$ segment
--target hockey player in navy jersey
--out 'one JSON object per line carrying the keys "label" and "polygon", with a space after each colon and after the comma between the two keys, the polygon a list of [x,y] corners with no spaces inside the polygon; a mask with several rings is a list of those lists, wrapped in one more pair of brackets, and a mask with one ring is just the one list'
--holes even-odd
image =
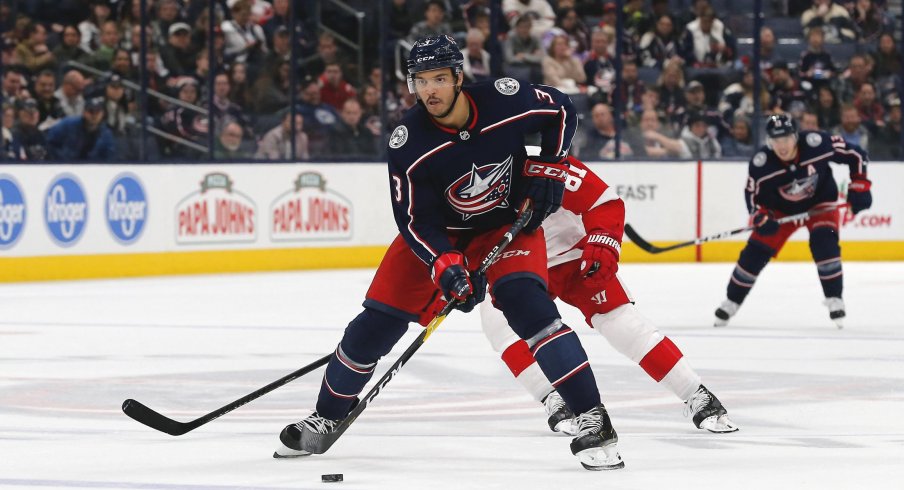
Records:
{"label": "hockey player in navy jersey", "polygon": [[[838,196],[838,189],[828,162],[846,164],[849,168],[850,181],[847,200],[854,215],[872,205],[871,183],[867,176],[867,156],[860,147],[846,143],[841,137],[818,131],[798,131],[795,121],[787,114],[772,115],[766,124],[767,144],[751,158],[745,196],[755,229],[741,253],[728,285],[727,298],[715,312],[715,326],[725,326],[738,309],[753,286],[759,274],[772,257],[776,256],[791,234],[802,225],[809,230],[809,246],[818,272],[830,318],[842,329],[845,310],[842,298],[843,280],[839,241],[839,210],[832,206]],[[818,209],[826,207],[826,212],[812,215],[803,222],[777,223],[774,219]]]}
{"label": "hockey player in navy jersey", "polygon": [[[578,120],[569,98],[554,88],[504,78],[463,87],[463,56],[450,36],[431,36],[414,43],[408,62],[408,86],[421,103],[407,111],[389,139],[389,181],[394,214],[400,234],[390,246],[379,267],[364,301],[364,311],[350,322],[326,370],[314,414],[283,429],[275,457],[305,456],[301,443],[303,432],[331,433],[351,410],[380,358],[391,350],[414,320],[426,326],[447,301],[455,301],[459,310],[468,312],[484,299],[488,283],[494,305],[500,309],[515,332],[526,342],[541,369],[575,413],[578,433],[570,447],[584,467],[591,470],[617,469],[625,466],[617,450],[617,436],[600,396],[587,356],[575,333],[562,320],[547,292],[546,244],[541,226],[543,219],[561,207],[568,172],[566,157]],[[531,203],[534,216],[483,276],[472,272],[510,227],[523,203]],[[526,135],[540,134],[541,155],[528,158],[524,148]]]}

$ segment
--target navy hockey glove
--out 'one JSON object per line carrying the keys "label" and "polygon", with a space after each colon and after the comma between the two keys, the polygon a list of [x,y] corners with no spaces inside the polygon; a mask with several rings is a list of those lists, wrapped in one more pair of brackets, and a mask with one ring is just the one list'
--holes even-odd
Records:
{"label": "navy hockey glove", "polygon": [[523,170],[523,175],[529,178],[526,196],[532,203],[533,209],[533,215],[524,228],[529,233],[539,228],[546,217],[558,210],[561,205],[564,194],[566,180],[568,176],[568,165],[565,157],[551,156],[531,156],[526,159]]}
{"label": "navy hockey glove", "polygon": [[585,279],[586,284],[592,287],[602,287],[616,275],[621,246],[618,241],[601,230],[594,230],[588,234],[582,253],[580,268],[580,273]]}
{"label": "navy hockey glove", "polygon": [[467,271],[463,254],[457,251],[451,251],[442,254],[435,259],[431,269],[431,279],[442,292],[446,300],[458,302],[455,308],[468,313],[485,297],[486,285],[486,277],[482,275],[473,277],[482,288],[478,290],[472,281],[472,277]]}
{"label": "navy hockey glove", "polygon": [[870,208],[872,203],[871,190],[871,181],[867,179],[864,175],[854,175],[851,182],[848,187],[847,201],[850,205],[851,213],[857,214],[862,211]]}
{"label": "navy hockey glove", "polygon": [[763,236],[768,236],[773,235],[778,231],[780,224],[776,221],[772,212],[763,208],[758,208],[756,212],[754,213],[752,221],[757,233]]}

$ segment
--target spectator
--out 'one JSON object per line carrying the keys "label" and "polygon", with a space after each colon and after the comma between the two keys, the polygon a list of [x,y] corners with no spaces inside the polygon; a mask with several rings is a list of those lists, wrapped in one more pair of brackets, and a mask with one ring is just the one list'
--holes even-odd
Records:
{"label": "spectator", "polygon": [[659,159],[668,158],[689,159],[691,156],[686,144],[680,139],[676,139],[665,133],[658,115],[654,109],[645,109],[641,115],[639,126],[628,131],[626,138],[630,140],[635,155]]}
{"label": "spectator", "polygon": [[819,27],[812,27],[807,34],[808,44],[808,49],[802,53],[798,68],[799,73],[801,78],[807,80],[816,88],[822,85],[827,84],[835,77],[836,68],[830,54],[824,50],[824,38],[823,29]]}
{"label": "spectator", "polygon": [[[174,23],[180,23],[179,17],[180,13],[180,9],[177,0],[161,0],[157,5],[157,12],[155,17],[151,15],[151,27],[153,31],[154,43],[162,49],[167,44],[168,40],[171,35],[170,28]],[[189,26],[189,33],[191,29]]]}
{"label": "spectator", "polygon": [[661,15],[656,22],[656,26],[654,30],[646,33],[641,37],[638,48],[640,51],[640,58],[643,66],[650,67],[663,68],[665,61],[673,59],[681,59],[679,52],[678,39],[674,29],[674,24],[671,15]]}
{"label": "spectator", "polygon": [[859,91],[862,84],[870,81],[870,71],[866,56],[859,54],[854,54],[850,59],[847,72],[842,76],[838,90],[839,99],[843,102],[852,102],[854,98]]}
{"label": "spectator", "polygon": [[99,44],[92,54],[89,62],[91,66],[100,71],[109,71],[112,63],[114,53],[119,44],[121,35],[120,34],[116,22],[112,20],[108,20],[102,23]]}
{"label": "spectator", "polygon": [[821,130],[818,117],[814,112],[809,111],[805,111],[799,119],[800,123],[800,131],[819,131]]}
{"label": "spectator", "polygon": [[25,39],[16,46],[15,52],[23,66],[33,74],[41,70],[54,67],[55,59],[53,54],[47,46],[47,32],[43,25],[34,22],[30,22],[25,29]]}
{"label": "spectator", "polygon": [[797,81],[791,75],[787,63],[778,60],[773,67],[772,76],[772,84],[769,90],[772,98],[770,105],[774,112],[792,112],[794,106],[802,104],[806,100],[807,96],[805,92],[801,90]]}
{"label": "spectator", "polygon": [[[593,161],[599,159],[612,159],[616,158],[615,144],[616,130],[611,108],[607,104],[597,103],[591,108],[592,125],[587,132],[579,153],[580,157],[586,161]],[[623,140],[620,146],[620,157],[633,155],[632,148]]]}
{"label": "spectator", "polygon": [[255,154],[256,159],[278,160],[282,159],[291,160],[310,160],[308,137],[304,131],[304,117],[299,114],[295,114],[295,142],[296,154],[292,155],[291,138],[291,111],[285,111],[282,122],[267,132],[262,139]]}
{"label": "spectator", "polygon": [[218,137],[215,142],[215,150],[214,152],[215,158],[227,160],[238,160],[246,157],[247,155],[243,148],[244,136],[242,125],[235,121],[226,120],[223,125]]}
{"label": "spectator", "polygon": [[231,87],[228,73],[218,73],[214,79],[214,95],[212,99],[213,104],[210,108],[210,116],[213,122],[214,128],[220,129],[227,121],[231,121],[240,124],[243,130],[243,135],[250,138],[253,134],[251,127],[250,122],[244,113],[242,108],[229,98]]}
{"label": "spectator", "polygon": [[411,10],[408,0],[392,0],[388,14],[389,22],[389,35],[390,39],[401,39],[406,38],[408,34],[411,30],[414,23]]}
{"label": "spectator", "polygon": [[[162,130],[170,134],[191,142],[202,143],[206,142],[208,127],[207,118],[201,116],[197,110],[181,105],[173,105],[161,116],[160,125]],[[198,81],[191,77],[182,77],[177,79],[178,99],[188,105],[197,105],[199,96]],[[188,158],[201,156],[188,146],[176,144],[168,140],[161,139],[160,145],[164,155],[171,157],[184,157]]]}
{"label": "spectator", "polygon": [[879,35],[877,51],[872,54],[875,61],[875,65],[872,75],[877,79],[888,77],[900,76],[903,62],[902,56],[899,52],[893,35],[888,32]]}
{"label": "spectator", "polygon": [[104,97],[95,97],[85,102],[83,111],[80,115],[68,116],[49,129],[47,133],[47,143],[49,155],[52,160],[69,162],[89,160],[94,161],[107,161],[115,158],[115,140],[112,132],[104,123]]}
{"label": "spectator", "polygon": [[55,91],[54,96],[56,97],[65,116],[73,117],[82,116],[85,106],[85,100],[83,95],[86,82],[84,78],[80,72],[76,70],[70,70],[64,74],[60,87]]}
{"label": "spectator", "polygon": [[466,47],[461,50],[464,58],[463,71],[466,82],[475,82],[485,80],[491,78],[490,65],[490,54],[483,48],[485,40],[485,36],[480,30],[471,28],[468,32],[466,38]]}
{"label": "spectator", "polygon": [[502,11],[510,25],[514,25],[519,17],[526,15],[532,19],[532,27],[531,34],[540,40],[548,31],[554,27],[556,18],[554,10],[547,0],[502,0]]}
{"label": "spectator", "polygon": [[261,72],[269,72],[284,62],[290,62],[291,52],[291,40],[290,33],[285,26],[278,26],[271,36],[272,49],[266,54]]}
{"label": "spectator", "polygon": [[130,112],[130,102],[128,98],[120,76],[116,74],[112,74],[103,81],[104,86],[103,90],[103,94],[105,101],[106,122],[118,139],[125,135],[127,124],[134,122],[134,118]]}
{"label": "spectator", "polygon": [[371,159],[376,156],[377,151],[375,135],[363,124],[361,107],[356,99],[352,98],[345,101],[341,109],[340,118],[335,127],[331,136],[331,148],[330,155],[338,157]]}
{"label": "spectator", "polygon": [[220,25],[225,38],[225,56],[229,59],[253,65],[262,63],[268,50],[266,37],[261,26],[253,22],[251,18],[251,3],[247,0],[237,0],[231,7],[232,20],[226,20]]}
{"label": "spectator", "polygon": [[37,101],[33,99],[22,99],[16,103],[18,123],[13,130],[13,146],[12,150],[17,159],[29,161],[38,161],[47,159],[47,145],[45,136],[38,126],[40,115]]}
{"label": "spectator", "polygon": [[263,74],[255,81],[253,91],[253,106],[258,113],[263,114],[272,114],[284,108],[290,104],[289,89],[290,91],[290,82],[289,78],[290,70],[290,65],[288,61],[285,61],[280,64],[275,66],[269,71]]}
{"label": "spectator", "polygon": [[90,3],[90,17],[78,24],[78,29],[80,33],[80,44],[82,49],[88,53],[92,53],[101,45],[101,30],[104,23],[111,18],[111,10],[107,0],[92,0]]}
{"label": "spectator", "polygon": [[746,159],[753,155],[757,148],[753,137],[750,120],[743,116],[735,118],[732,127],[730,136],[722,140],[721,145],[723,157],[742,157]]}
{"label": "spectator", "polygon": [[688,148],[693,159],[703,160],[710,159],[719,159],[722,155],[721,146],[714,136],[710,133],[706,118],[704,115],[698,112],[690,113],[687,119],[687,125],[683,127],[680,137]]}
{"label": "spectator", "polygon": [[9,104],[13,104],[20,98],[27,94],[24,76],[19,69],[4,67],[2,82],[2,90],[0,90],[0,100]]}
{"label": "spectator", "polygon": [[90,53],[81,46],[81,33],[74,25],[68,25],[63,28],[62,35],[62,42],[53,49],[52,53],[55,60],[58,70],[63,71],[68,70],[67,65],[69,61],[85,63],[90,57]]}
{"label": "spectator", "polygon": [[130,54],[126,49],[119,48],[114,51],[110,71],[119,75],[122,79],[136,81],[140,81],[139,72],[132,66],[132,59]]}
{"label": "spectator", "polygon": [[851,104],[843,104],[841,110],[841,122],[839,126],[834,129],[833,133],[842,137],[846,143],[860,146],[864,150],[869,151],[869,134],[867,129],[862,125],[859,111]]}
{"label": "spectator", "polygon": [[268,48],[272,50],[274,46],[274,37],[278,30],[282,29],[285,33],[289,31],[289,9],[290,7],[289,0],[273,0],[272,4],[273,8],[272,15],[263,23],[262,28],[267,41]]}
{"label": "spectator", "polygon": [[586,75],[580,62],[572,53],[565,35],[558,35],[553,38],[546,55],[542,61],[544,84],[552,86],[566,93],[574,93],[579,91],[579,84],[585,83]]}
{"label": "spectator", "polygon": [[857,96],[854,100],[853,104],[857,109],[863,125],[873,134],[877,133],[879,129],[885,125],[884,117],[885,117],[883,106],[879,101],[875,87],[873,83],[868,82],[862,84]]}
{"label": "spectator", "polygon": [[348,99],[356,97],[357,92],[352,85],[345,81],[339,63],[333,62],[329,62],[326,66],[324,71],[320,78],[321,92],[321,101],[330,105],[337,109],[341,108],[344,102]]}
{"label": "spectator", "polygon": [[899,161],[904,159],[901,147],[902,120],[901,100],[899,94],[892,94],[888,99],[885,125],[878,132],[871,144],[872,148],[870,153],[873,160],[895,160]]}
{"label": "spectator", "polygon": [[658,80],[657,85],[659,96],[659,109],[670,121],[678,118],[683,113],[685,105],[685,99],[684,92],[685,82],[682,67],[682,62],[676,59],[671,59],[665,63]]}
{"label": "spectator", "polygon": [[324,32],[319,37],[316,55],[305,65],[304,70],[308,76],[318,76],[323,73],[327,64],[332,63],[338,63],[344,73],[354,73],[357,67],[339,48],[334,37],[329,32]]}
{"label": "spectator", "polygon": [[568,41],[573,53],[582,59],[589,48],[589,32],[586,25],[579,17],[575,9],[570,7],[560,7],[556,23],[557,27],[563,31],[568,38]]}
{"label": "spectator", "polygon": [[626,111],[639,115],[643,109],[643,95],[646,90],[645,83],[638,78],[638,67],[635,61],[625,60],[622,65],[622,83],[620,87],[621,99],[625,104]]}
{"label": "spectator", "polygon": [[872,0],[856,0],[853,10],[849,13],[854,24],[859,38],[859,42],[864,44],[869,43],[874,43],[886,27],[884,17],[880,9],[876,6]]}
{"label": "spectator", "polygon": [[730,67],[731,63],[735,56],[736,48],[734,38],[721,20],[717,19],[711,6],[705,6],[698,18],[688,24],[685,33],[682,50],[685,54],[685,59],[688,65],[699,68],[723,68]]}
{"label": "spectator", "polygon": [[408,34],[408,42],[412,44],[418,40],[428,36],[433,36],[447,34],[452,34],[452,30],[449,24],[445,21],[446,11],[446,6],[444,2],[440,0],[431,0],[427,2],[424,14],[424,20],[417,23],[412,27]]}
{"label": "spectator", "polygon": [[56,83],[54,74],[49,70],[44,70],[37,74],[34,80],[34,95],[39,113],[39,125],[43,130],[65,116],[59,101],[54,95],[56,88]]}
{"label": "spectator", "polygon": [[168,31],[167,43],[160,51],[161,60],[171,76],[177,77],[189,75],[195,70],[195,54],[191,47],[191,28],[188,24],[181,22],[176,22],[169,26]]}
{"label": "spectator", "polygon": [[2,124],[0,124],[0,144],[0,154],[3,160],[20,160],[21,158],[17,151],[20,147],[19,143],[14,139],[13,130],[16,117],[14,106],[9,103],[3,103],[2,108]]}
{"label": "spectator", "polygon": [[246,108],[252,107],[252,95],[250,85],[248,81],[248,68],[244,63],[236,62],[229,66],[228,75],[230,86],[229,99],[241,107]]}
{"label": "spectator", "polygon": [[329,136],[337,125],[339,117],[333,106],[323,103],[320,98],[321,90],[317,79],[309,78],[302,81],[299,108],[298,112],[302,114],[306,122],[306,131],[308,135],[311,155],[315,157],[327,154],[329,150]]}
{"label": "spectator", "polygon": [[538,39],[530,34],[532,22],[529,16],[520,16],[517,21],[513,30],[509,32],[503,46],[506,72],[511,72],[514,77],[526,79],[534,83],[539,83],[542,79],[542,73],[541,64],[543,56],[543,51]]}
{"label": "spectator", "polygon": [[771,80],[771,72],[774,62],[777,61],[777,56],[775,52],[776,40],[774,33],[769,27],[763,26],[760,31],[760,69],[767,81]]}
{"label": "spectator", "polygon": [[813,0],[812,7],[803,12],[801,16],[801,22],[806,35],[812,27],[821,27],[825,35],[825,42],[832,44],[856,41],[855,27],[846,9],[830,0]]}
{"label": "spectator", "polygon": [[841,110],[841,105],[833,90],[829,87],[821,87],[818,91],[816,105],[814,111],[818,119],[818,126],[826,130],[838,126],[841,122],[840,118]]}
{"label": "spectator", "polygon": [[[732,121],[737,117],[752,119],[755,114],[754,79],[752,70],[745,68],[740,81],[732,84],[725,88],[718,106],[718,110],[722,113],[722,117],[727,121]],[[760,91],[760,108],[769,108],[770,95],[766,89],[765,84],[761,84]]]}
{"label": "spectator", "polygon": [[615,34],[611,27],[606,27],[594,29],[591,35],[591,49],[584,64],[584,70],[588,84],[595,86],[598,90],[595,95],[596,99],[604,103],[612,103],[611,96],[614,89],[616,71],[609,45],[613,41]]}

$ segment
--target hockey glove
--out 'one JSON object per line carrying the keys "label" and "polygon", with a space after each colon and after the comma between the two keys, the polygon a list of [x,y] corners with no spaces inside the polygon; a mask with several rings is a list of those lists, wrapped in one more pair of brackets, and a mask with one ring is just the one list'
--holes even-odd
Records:
{"label": "hockey glove", "polygon": [[[471,311],[479,303],[471,277],[466,268],[464,255],[457,251],[451,251],[442,254],[435,259],[431,269],[431,279],[442,292],[446,301],[459,303],[454,307],[465,312]],[[485,276],[482,283],[483,291],[480,295],[481,301],[485,296],[486,282]]]}
{"label": "hockey glove", "polygon": [[522,174],[528,178],[528,185],[525,197],[531,201],[533,206],[533,215],[524,228],[529,233],[539,228],[545,218],[559,209],[564,195],[565,183],[568,176],[568,165],[565,157],[551,156],[530,156],[525,162]]}
{"label": "hockey glove", "polygon": [[763,236],[769,236],[773,235],[778,231],[780,224],[776,221],[772,212],[763,208],[758,208],[754,214],[752,220],[753,225],[756,229],[757,233]]}
{"label": "hockey glove", "polygon": [[602,287],[615,276],[618,269],[618,263],[621,246],[617,240],[599,229],[588,234],[581,258],[580,272],[587,284],[592,287]]}
{"label": "hockey glove", "polygon": [[847,201],[850,205],[851,213],[857,214],[862,211],[870,208],[872,203],[871,189],[871,182],[863,175],[858,174],[853,176],[851,182],[848,187]]}

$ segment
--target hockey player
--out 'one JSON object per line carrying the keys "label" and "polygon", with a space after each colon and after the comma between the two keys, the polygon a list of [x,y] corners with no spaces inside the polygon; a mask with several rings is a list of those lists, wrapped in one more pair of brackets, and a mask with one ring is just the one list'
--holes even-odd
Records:
{"label": "hockey player", "polygon": [[[577,434],[570,447],[585,468],[593,470],[615,469],[625,466],[617,450],[617,436],[599,394],[589,362],[576,334],[560,320],[560,315],[546,291],[547,277],[545,242],[540,223],[560,207],[567,176],[566,154],[576,128],[576,114],[568,97],[555,89],[504,78],[463,87],[463,56],[450,36],[432,36],[417,41],[407,62],[409,88],[421,102],[407,112],[389,139],[389,179],[394,214],[400,233],[387,251],[366,296],[363,312],[350,322],[326,370],[314,414],[283,429],[276,457],[308,455],[300,445],[303,432],[328,433],[351,411],[362,388],[372,376],[378,360],[403,336],[411,320],[426,325],[437,314],[439,296],[458,304],[457,308],[468,312],[484,298],[487,282],[494,301],[520,338],[524,339],[542,370],[576,414]],[[521,203],[532,202],[534,216],[484,276],[471,273],[514,221]],[[524,148],[526,135],[538,133],[541,140],[541,155],[528,158]]]}
{"label": "hockey player", "polygon": [[[738,430],[719,401],[701,382],[700,377],[689,364],[678,347],[667,337],[663,336],[652,322],[637,311],[630,293],[617,275],[625,213],[624,203],[612,189],[582,162],[573,157],[568,157],[569,171],[562,207],[543,222],[547,246],[550,294],[579,309],[584,314],[586,323],[606,338],[614,348],[638,364],[652,378],[664,386],[686,404],[686,414],[691,414],[696,427],[714,432],[732,432]],[[519,339],[509,327],[504,316],[487,302],[481,305],[482,326],[494,349],[502,354],[502,359],[516,378],[534,398],[546,406],[550,430],[573,434],[573,414],[543,374],[523,340]]]}
{"label": "hockey player", "polygon": [[[818,272],[830,318],[841,329],[846,310],[842,298],[843,279],[839,240],[839,210],[830,206],[838,197],[838,189],[828,162],[834,162],[848,165],[851,182],[848,187],[847,200],[854,215],[872,205],[871,184],[867,177],[867,159],[864,151],[858,146],[846,143],[841,137],[818,131],[798,131],[795,121],[786,114],[771,115],[766,124],[767,143],[750,160],[745,198],[755,229],[741,253],[728,285],[727,298],[715,311],[715,327],[725,326],[738,309],[753,286],[759,274],[772,257],[776,256],[792,233],[802,225],[809,229],[809,246]],[[805,221],[779,224],[774,219],[818,209],[826,207],[826,212],[813,215]]]}

